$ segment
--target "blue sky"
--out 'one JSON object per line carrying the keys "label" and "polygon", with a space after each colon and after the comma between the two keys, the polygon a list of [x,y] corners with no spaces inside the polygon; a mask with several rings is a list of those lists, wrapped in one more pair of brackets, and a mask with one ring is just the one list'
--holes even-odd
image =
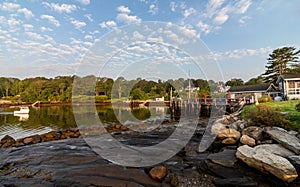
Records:
{"label": "blue sky", "polygon": [[[74,75],[80,66],[82,66],[97,43],[99,47],[103,46],[102,38],[118,31],[127,25],[140,24],[150,21],[156,21],[168,24],[172,24],[188,37],[197,40],[203,41],[212,53],[213,57],[219,65],[225,81],[232,78],[241,78],[246,81],[263,73],[269,55],[274,49],[285,46],[293,46],[299,49],[300,35],[300,1],[294,0],[289,1],[279,0],[203,0],[199,1],[135,0],[115,0],[111,1],[97,0],[70,0],[66,1],[28,0],[0,1],[0,77],[15,77],[20,78],[41,76],[50,77],[61,75]],[[169,60],[162,68],[168,67]],[[155,49],[150,44],[149,49]],[[208,71],[207,75],[215,73]],[[197,77],[196,71],[192,76]],[[143,35],[143,30],[138,33]],[[114,68],[113,62],[110,68]],[[177,50],[176,55],[180,54]]]}

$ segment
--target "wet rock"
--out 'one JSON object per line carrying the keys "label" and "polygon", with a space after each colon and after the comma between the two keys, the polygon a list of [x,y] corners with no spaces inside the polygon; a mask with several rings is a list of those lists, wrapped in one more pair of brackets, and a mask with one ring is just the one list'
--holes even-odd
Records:
{"label": "wet rock", "polygon": [[149,173],[149,175],[150,175],[152,179],[159,181],[162,181],[165,176],[166,176],[167,172],[167,168],[163,166],[157,166],[153,168],[152,168]]}
{"label": "wet rock", "polygon": [[47,133],[46,133],[42,135],[41,135],[43,143],[44,142],[56,140],[60,139],[59,138],[59,134],[58,136],[57,131],[51,131]]}
{"label": "wet rock", "polygon": [[161,183],[154,181],[146,174],[142,168],[133,168],[118,166],[110,163],[99,156],[88,146],[82,138],[72,138],[68,139],[29,145],[22,147],[4,149],[0,151],[0,186],[4,186],[7,184],[13,184],[16,186],[81,186],[85,187],[90,186],[151,186],[155,187],[161,186]]}
{"label": "wet rock", "polygon": [[254,147],[256,145],[255,140],[255,139],[248,136],[249,135],[243,134],[245,135],[242,135],[241,139],[240,137],[240,142],[245,145],[247,145],[251,147]]}
{"label": "wet rock", "polygon": [[276,127],[267,127],[266,129],[265,127],[265,132],[273,139],[279,143],[283,146],[290,150],[291,150],[297,154],[300,155],[300,139],[295,136],[289,134],[286,130]]}
{"label": "wet rock", "polygon": [[16,140],[10,136],[8,135],[5,136],[1,139],[0,144],[2,148],[8,148],[14,146],[16,144]]}
{"label": "wet rock", "polygon": [[24,138],[23,141],[24,144],[28,144],[32,143],[33,139],[32,137],[26,137],[28,138]]}
{"label": "wet rock", "polygon": [[285,158],[274,154],[263,149],[258,149],[252,148],[246,145],[243,145],[237,149],[236,156],[244,162],[251,167],[253,167],[263,172],[267,172],[272,174],[277,177],[287,182],[291,182],[295,180],[298,176],[297,172],[293,165]]}
{"label": "wet rock", "polygon": [[209,173],[222,178],[242,178],[243,176],[243,174],[238,171],[234,168],[229,167],[225,167],[219,164],[213,163],[213,162],[209,160],[205,160],[198,163],[198,167],[197,168],[200,173],[203,172]]}
{"label": "wet rock", "polygon": [[240,137],[240,132],[234,129],[224,129],[220,131],[219,132],[217,137],[221,139],[230,138],[235,138],[233,139],[238,140]]}
{"label": "wet rock", "polygon": [[242,131],[242,135],[247,135],[252,138],[256,140],[257,141],[262,140],[263,136],[262,134],[263,132],[263,128],[254,126],[251,126],[246,128]]}
{"label": "wet rock", "polygon": [[247,186],[247,187],[256,186],[254,187],[258,186],[258,183],[252,179],[248,178],[232,178],[228,179],[216,179],[212,182],[217,186]]}
{"label": "wet rock", "polygon": [[217,164],[219,164],[226,167],[233,167],[234,165],[237,161],[236,156],[235,157],[236,150],[230,150],[228,149],[221,152],[208,155],[207,159],[208,159]]}
{"label": "wet rock", "polygon": [[236,144],[237,140],[233,138],[224,138],[226,139],[222,140],[222,144],[228,145],[232,145]]}
{"label": "wet rock", "polygon": [[294,166],[299,174],[300,172],[300,156],[289,156],[288,158]]}
{"label": "wet rock", "polygon": [[27,145],[29,144],[33,144],[40,143],[42,139],[41,139],[40,135],[34,135],[32,136],[31,136],[24,138],[21,142]]}
{"label": "wet rock", "polygon": [[169,178],[170,183],[171,187],[177,187],[179,183],[178,178],[178,176],[176,174],[172,173],[170,173]]}

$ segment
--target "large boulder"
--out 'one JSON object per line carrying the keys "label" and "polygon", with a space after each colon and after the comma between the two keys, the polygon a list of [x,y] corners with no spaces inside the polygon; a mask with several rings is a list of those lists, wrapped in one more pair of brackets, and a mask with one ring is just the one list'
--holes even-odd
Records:
{"label": "large boulder", "polygon": [[300,153],[300,139],[295,136],[290,134],[285,130],[281,128],[275,127],[267,127],[266,129],[265,127],[265,132],[274,140],[281,144],[283,146],[299,155]]}
{"label": "large boulder", "polygon": [[251,167],[253,167],[263,172],[265,172],[270,173],[279,178],[287,182],[291,182],[295,180],[298,176],[297,172],[293,165],[285,158],[272,153],[266,150],[259,148],[258,149],[252,148],[247,145],[243,145],[237,149],[236,156],[244,162]]}
{"label": "large boulder", "polygon": [[291,156],[296,155],[293,152],[287,149],[279,144],[261,144],[263,145],[259,145],[255,147],[256,152],[258,150],[264,150],[272,153],[273,154],[286,158],[290,157]]}
{"label": "large boulder", "polygon": [[253,126],[251,126],[246,128],[242,131],[242,135],[247,135],[252,138],[253,138],[257,141],[261,140],[263,136],[262,137],[263,129],[264,128]]}

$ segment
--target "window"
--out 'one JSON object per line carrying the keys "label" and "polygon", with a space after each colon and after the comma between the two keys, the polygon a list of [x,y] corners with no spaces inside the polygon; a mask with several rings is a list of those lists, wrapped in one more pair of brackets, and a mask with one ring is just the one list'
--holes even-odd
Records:
{"label": "window", "polygon": [[295,81],[289,81],[288,83],[288,87],[291,88],[295,88]]}

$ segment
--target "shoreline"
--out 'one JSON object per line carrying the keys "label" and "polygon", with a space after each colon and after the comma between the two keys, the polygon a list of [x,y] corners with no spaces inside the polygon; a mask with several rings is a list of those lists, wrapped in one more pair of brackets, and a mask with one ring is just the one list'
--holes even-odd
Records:
{"label": "shoreline", "polygon": [[[87,106],[92,104],[98,106],[108,106],[113,105],[122,106],[137,107],[141,104],[146,103],[143,105],[147,106],[151,105],[152,106],[169,106],[171,102],[167,101],[147,101],[137,100],[139,101],[135,101],[125,102],[116,101],[110,102],[112,101],[98,102],[93,103],[87,102],[77,102],[76,105],[85,105]],[[4,107],[23,106],[33,106],[31,105],[35,103],[19,102],[13,102],[5,100],[0,100],[0,107]],[[75,103],[71,102],[41,102],[36,105],[43,107],[52,106],[71,106]]]}

